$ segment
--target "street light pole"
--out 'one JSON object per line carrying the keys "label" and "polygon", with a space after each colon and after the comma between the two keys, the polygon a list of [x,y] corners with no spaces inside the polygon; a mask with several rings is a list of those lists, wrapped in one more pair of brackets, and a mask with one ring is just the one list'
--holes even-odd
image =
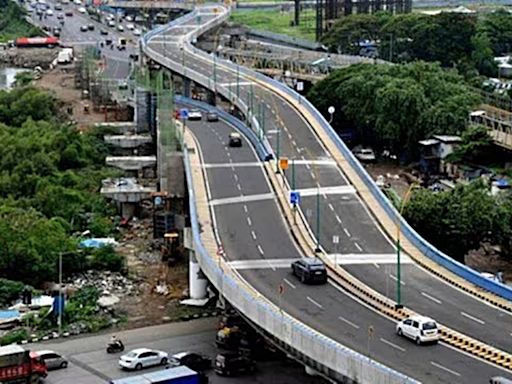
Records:
{"label": "street light pole", "polygon": [[277,140],[276,157],[277,155],[276,162],[276,173],[279,174],[280,172],[279,162],[280,156],[280,129],[281,128],[277,127]]}
{"label": "street light pole", "polygon": [[317,253],[321,251],[320,246],[320,193],[319,188],[317,188],[316,201],[316,245],[315,252],[317,252]]}
{"label": "street light pole", "polygon": [[239,73],[239,65],[237,62],[237,76],[236,89],[236,93],[238,99],[239,97],[239,90],[240,86]]}
{"label": "street light pole", "polygon": [[397,262],[397,284],[396,291],[397,289],[396,298],[396,302],[395,309],[399,309],[403,308],[401,297],[401,243],[400,241],[401,227],[400,227],[403,210],[410,196],[413,188],[417,185],[413,183],[409,188],[406,193],[400,207],[399,217],[398,215],[397,220],[397,238],[396,242]]}
{"label": "street light pole", "polygon": [[62,313],[63,309],[62,294],[62,252],[59,252],[59,303],[58,308],[59,306],[58,323],[58,331],[59,337],[62,333]]}

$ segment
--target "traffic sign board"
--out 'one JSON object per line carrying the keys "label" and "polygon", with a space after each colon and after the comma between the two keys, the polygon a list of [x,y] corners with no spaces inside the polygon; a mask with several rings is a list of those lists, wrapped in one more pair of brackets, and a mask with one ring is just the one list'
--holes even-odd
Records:
{"label": "traffic sign board", "polygon": [[300,192],[296,191],[291,191],[290,194],[290,203],[293,205],[299,205],[301,199]]}
{"label": "traffic sign board", "polygon": [[187,108],[184,108],[180,109],[180,118],[183,120],[187,120],[189,115],[189,110]]}

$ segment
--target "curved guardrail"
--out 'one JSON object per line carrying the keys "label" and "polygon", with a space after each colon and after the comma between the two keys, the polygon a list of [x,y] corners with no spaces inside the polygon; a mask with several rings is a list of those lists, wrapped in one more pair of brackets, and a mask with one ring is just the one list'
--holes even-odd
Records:
{"label": "curved guardrail", "polygon": [[[508,286],[486,278],[476,271],[453,259],[429,243],[407,223],[379,188],[371,177],[319,111],[305,98],[287,86],[273,79],[244,67],[237,67],[233,63],[217,58],[218,65],[225,67],[234,72],[238,71],[241,73],[277,88],[299,102],[301,106],[314,116],[322,128],[333,141],[350,165],[362,179],[368,189],[394,222],[400,222],[401,229],[406,238],[421,251],[424,255],[453,273],[481,288],[508,300],[512,301],[512,288]],[[187,40],[186,45],[192,52],[206,60],[211,60],[211,56],[195,47]],[[204,30],[191,32],[190,36],[197,38]],[[220,92],[231,101],[230,92]],[[217,91],[223,91],[218,86]],[[269,152],[274,153],[270,148]]]}

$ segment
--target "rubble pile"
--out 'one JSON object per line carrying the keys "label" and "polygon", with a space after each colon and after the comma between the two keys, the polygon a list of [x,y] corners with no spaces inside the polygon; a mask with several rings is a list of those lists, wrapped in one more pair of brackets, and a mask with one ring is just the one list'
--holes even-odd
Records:
{"label": "rubble pile", "polygon": [[68,287],[78,289],[87,286],[92,286],[96,288],[101,292],[102,296],[117,295],[115,296],[136,295],[139,293],[139,280],[128,278],[117,272],[103,271],[96,271],[90,270],[86,272],[76,275],[72,280],[67,283]]}
{"label": "rubble pile", "polygon": [[47,70],[58,55],[58,50],[45,48],[12,48],[4,50],[0,50],[0,63],[6,65],[24,68],[32,68],[39,66]]}

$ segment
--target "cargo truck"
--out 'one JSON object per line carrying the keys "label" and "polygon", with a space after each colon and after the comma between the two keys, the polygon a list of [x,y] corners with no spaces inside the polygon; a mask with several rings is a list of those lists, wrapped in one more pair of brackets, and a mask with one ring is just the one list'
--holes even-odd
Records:
{"label": "cargo truck", "polygon": [[113,380],[108,383],[112,384],[206,384],[208,381],[207,377],[202,374],[196,372],[185,366],[178,366],[178,367],[166,369],[136,376],[129,377]]}
{"label": "cargo truck", "polygon": [[47,368],[44,362],[36,355],[18,345],[10,345],[6,346],[0,347],[0,383],[5,384],[36,384],[41,382],[43,378],[47,376]]}

